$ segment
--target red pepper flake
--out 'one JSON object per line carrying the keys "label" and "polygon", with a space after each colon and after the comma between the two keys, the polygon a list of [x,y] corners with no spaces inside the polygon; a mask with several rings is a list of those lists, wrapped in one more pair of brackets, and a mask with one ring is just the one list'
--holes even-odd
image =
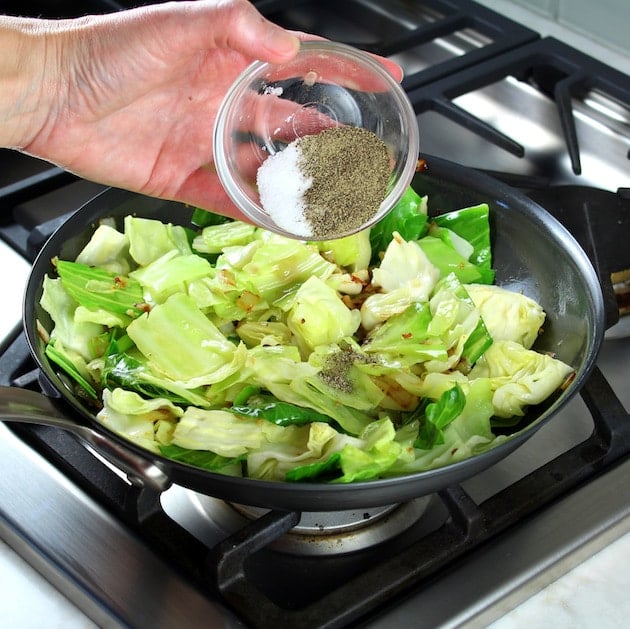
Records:
{"label": "red pepper flake", "polygon": [[359,284],[363,286],[365,286],[369,283],[357,275],[353,273],[351,275],[351,281],[354,283]]}
{"label": "red pepper flake", "polygon": [[236,286],[236,282],[234,274],[230,271],[226,269],[222,269],[219,273],[219,278],[222,283],[228,286]]}
{"label": "red pepper flake", "polygon": [[236,305],[245,311],[250,312],[257,305],[260,300],[259,296],[249,291],[245,291],[236,299]]}
{"label": "red pepper flake", "polygon": [[408,332],[402,334],[402,338],[407,339],[412,338],[412,333]]}

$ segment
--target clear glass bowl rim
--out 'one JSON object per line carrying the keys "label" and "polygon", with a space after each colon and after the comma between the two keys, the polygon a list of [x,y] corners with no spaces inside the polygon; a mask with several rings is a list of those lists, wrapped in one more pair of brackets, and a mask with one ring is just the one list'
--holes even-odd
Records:
{"label": "clear glass bowl rim", "polygon": [[[301,42],[300,54],[322,52],[346,57],[366,67],[383,80],[394,99],[400,113],[403,126],[401,132],[407,135],[407,158],[396,182],[369,223],[353,231],[359,231],[375,223],[387,213],[401,198],[415,174],[419,151],[419,131],[415,112],[410,101],[401,85],[376,58],[369,53],[349,45],[327,40],[309,40]],[[231,170],[228,156],[230,140],[228,125],[232,109],[253,81],[274,64],[262,61],[255,61],[242,72],[230,88],[219,107],[213,133],[213,148],[216,171],[222,185],[232,201],[243,214],[254,223],[266,229],[286,236],[295,237],[278,227],[261,205],[253,202],[241,189]],[[346,233],[338,237],[350,235]]]}

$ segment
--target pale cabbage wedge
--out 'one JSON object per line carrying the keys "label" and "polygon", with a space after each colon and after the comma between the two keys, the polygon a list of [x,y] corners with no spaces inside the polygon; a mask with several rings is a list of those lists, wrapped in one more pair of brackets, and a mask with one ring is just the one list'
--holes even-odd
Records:
{"label": "pale cabbage wedge", "polygon": [[545,320],[545,312],[540,304],[523,294],[511,291],[496,285],[470,284],[465,287],[479,312],[488,330],[495,341],[512,341],[520,344],[527,349],[530,349],[540,334]]}
{"label": "pale cabbage wedge", "polygon": [[313,422],[305,426],[291,426],[281,429],[283,437],[274,442],[270,442],[247,455],[247,467],[249,475],[258,478],[272,480],[284,480],[288,472],[297,466],[308,466],[322,463],[332,455],[341,451],[346,443],[358,442],[356,438],[341,434],[324,422]]}
{"label": "pale cabbage wedge", "polygon": [[87,308],[83,306],[77,306],[74,312],[74,324],[85,323],[92,323],[104,326],[105,328],[124,327],[129,323],[128,317],[122,316],[102,308],[94,309]]}
{"label": "pale cabbage wedge", "polygon": [[183,255],[175,250],[171,250],[145,266],[129,273],[129,276],[136,280],[143,286],[145,301],[154,304],[162,303],[171,295],[185,292],[187,284],[198,279],[209,276],[212,272],[212,267],[206,259],[194,254]]}
{"label": "pale cabbage wedge", "polygon": [[258,449],[264,441],[264,430],[271,432],[282,431],[281,427],[262,421],[253,421],[238,416],[230,412],[218,409],[205,410],[192,407],[188,407],[178,422],[173,434],[172,443],[184,448],[196,450],[210,450],[222,456],[229,457],[235,457],[245,454],[250,450]]}
{"label": "pale cabbage wedge", "polygon": [[244,245],[251,243],[256,236],[256,229],[254,225],[238,221],[234,221],[221,224],[209,226],[203,229],[201,233],[194,238],[193,243],[193,247],[197,252],[215,254],[223,253],[226,249],[233,248],[240,248]]}
{"label": "pale cabbage wedge", "polygon": [[193,388],[219,382],[239,370],[245,362],[246,352],[244,345],[236,345],[227,339],[217,328],[197,307],[193,300],[181,292],[168,298],[163,304],[159,304],[130,323],[127,329],[127,333],[138,349],[145,357],[154,372],[181,384],[184,388]]}
{"label": "pale cabbage wedge", "polygon": [[369,235],[369,230],[365,230],[336,240],[321,241],[316,243],[319,250],[325,258],[340,267],[346,269],[354,273],[368,268],[372,254]]}
{"label": "pale cabbage wedge", "polygon": [[97,228],[89,242],[79,254],[76,259],[77,262],[91,266],[96,266],[125,275],[130,272],[131,266],[129,256],[129,240],[125,234],[106,224],[101,224]]}
{"label": "pale cabbage wedge", "polygon": [[407,242],[395,231],[391,242],[387,249],[380,265],[373,269],[373,284],[382,288],[383,292],[388,292],[411,285],[417,290],[417,301],[426,301],[439,278],[439,272],[429,261],[419,245],[414,241]]}
{"label": "pale cabbage wedge", "polygon": [[381,288],[383,292],[368,296],[361,308],[361,323],[364,329],[370,331],[393,315],[403,312],[413,303],[427,302],[440,277],[438,269],[431,264],[419,245],[415,241],[407,242],[396,231],[380,265],[373,270],[373,284]]}
{"label": "pale cabbage wedge", "polygon": [[429,306],[432,317],[427,329],[430,335],[438,336],[443,340],[448,356],[446,360],[432,360],[424,364],[428,372],[441,372],[453,369],[459,364],[462,369],[466,371],[472,366],[491,344],[493,340],[486,327],[483,319],[470,298],[465,286],[461,284],[455,274],[451,273],[439,282],[429,302]]}
{"label": "pale cabbage wedge", "polygon": [[260,296],[264,300],[270,303],[285,296],[289,293],[295,292],[300,285],[311,277],[325,279],[337,270],[336,265],[324,259],[320,254],[316,246],[307,244],[294,240],[275,235],[263,239],[262,245],[255,249],[251,258],[241,269],[233,269],[236,285],[248,290]]}
{"label": "pale cabbage wedge", "polygon": [[294,380],[308,377],[316,373],[316,369],[302,360],[298,349],[293,345],[274,345],[257,345],[247,350],[244,363],[239,370],[219,382],[213,384],[206,388],[205,396],[210,406],[229,405],[243,388],[249,386],[268,390],[273,392],[282,387],[288,387]]}
{"label": "pale cabbage wedge", "polygon": [[43,290],[40,302],[43,308],[47,311],[54,323],[50,336],[53,344],[60,343],[67,350],[75,353],[84,361],[89,361],[95,358],[93,340],[106,330],[103,324],[92,321],[76,320],[75,315],[77,304],[66,292],[60,279],[46,276],[43,283]]}
{"label": "pale cabbage wedge", "polygon": [[179,420],[173,432],[172,443],[183,448],[198,450],[209,450],[225,457],[244,457],[249,477],[270,480],[284,480],[293,468],[326,465],[332,456],[343,472],[336,482],[349,482],[377,477],[399,459],[407,461],[412,439],[410,435],[401,440],[397,440],[397,434],[390,419],[378,420],[370,423],[359,436],[355,437],[338,432],[327,424],[315,421],[302,426],[278,426],[264,420],[252,421],[222,410],[204,410],[189,408]]}
{"label": "pale cabbage wedge", "polygon": [[287,316],[287,324],[290,331],[294,334],[298,346],[304,350],[306,356],[318,346],[335,343],[346,337],[351,337],[358,329],[361,322],[361,316],[358,310],[348,308],[342,301],[338,293],[317,277],[312,276],[301,285],[295,295],[293,305]]}
{"label": "pale cabbage wedge", "polygon": [[164,398],[146,399],[135,393],[119,388],[103,391],[103,407],[97,415],[97,419],[108,428],[126,437],[152,452],[159,453],[159,444],[156,440],[156,423],[165,422],[169,424],[167,435],[162,427],[161,435],[170,439],[178,419],[182,417],[185,411]]}
{"label": "pale cabbage wedge", "polygon": [[512,341],[500,341],[494,343],[484,354],[470,372],[470,378],[488,378],[494,391],[492,400],[495,416],[503,418],[523,416],[527,406],[539,404],[560,388],[573,371],[573,368],[561,361],[543,353],[539,353]]}
{"label": "pale cabbage wedge", "polygon": [[138,265],[145,266],[164,255],[174,250],[184,255],[191,254],[192,252],[185,229],[181,226],[163,223],[154,220],[128,215],[124,221],[124,233],[129,243],[129,254]]}

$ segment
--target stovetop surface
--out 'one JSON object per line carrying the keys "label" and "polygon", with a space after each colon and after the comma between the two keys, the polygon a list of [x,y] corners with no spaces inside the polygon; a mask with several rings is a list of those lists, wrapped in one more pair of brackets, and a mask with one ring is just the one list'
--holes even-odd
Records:
{"label": "stovetop surface", "polygon": [[[270,513],[263,527],[230,510],[228,516],[215,517],[210,498],[174,486],[161,496],[136,488],[71,437],[55,430],[0,426],[0,533],[100,625],[164,626],[241,625],[341,626],[436,626],[491,619],[501,605],[517,603],[562,569],[567,569],[630,528],[627,476],[630,439],[626,427],[630,396],[630,343],[623,320],[609,331],[595,371],[581,395],[524,446],[488,471],[429,499],[423,519],[380,547],[392,552],[377,569],[369,547],[338,556],[317,550],[303,562],[287,551],[286,535],[300,514]],[[612,247],[628,229],[624,189],[630,188],[630,78],[553,39],[543,37],[468,0],[305,2],[263,0],[255,4],[274,20],[288,27],[309,30],[395,58],[405,68],[405,86],[417,111],[423,151],[492,173],[528,191],[568,185],[596,187],[612,195],[624,214],[605,216],[586,201],[577,216],[556,210],[580,232],[579,239],[605,273],[630,268],[629,251]],[[0,384],[38,388],[38,379],[20,331],[21,292],[32,260],[52,229],[103,187],[26,156],[0,150],[0,201],[6,210],[0,223],[0,263],[11,269],[10,291],[1,321]],[[52,17],[116,10],[127,5],[111,0],[97,0],[80,6],[68,0],[56,4],[28,2],[30,12]],[[270,545],[253,553],[240,528],[244,524],[248,534],[270,535]],[[607,233],[606,256],[595,246]],[[157,606],[138,606],[137,600],[160,600]],[[376,602],[362,609],[366,591]],[[312,606],[322,602],[329,610],[321,614]],[[312,581],[311,593],[302,583]]]}

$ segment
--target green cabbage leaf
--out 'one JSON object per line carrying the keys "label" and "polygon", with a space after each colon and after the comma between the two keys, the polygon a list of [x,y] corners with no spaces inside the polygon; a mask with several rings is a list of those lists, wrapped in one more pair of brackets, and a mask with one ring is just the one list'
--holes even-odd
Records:
{"label": "green cabbage leaf", "polygon": [[132,321],[127,328],[127,333],[154,372],[179,383],[186,388],[193,388],[218,382],[239,370],[243,366],[246,356],[246,349],[244,345],[236,345],[226,338],[212,322],[198,308],[193,300],[183,293],[176,293],[168,298],[164,303],[154,306],[151,311]]}

